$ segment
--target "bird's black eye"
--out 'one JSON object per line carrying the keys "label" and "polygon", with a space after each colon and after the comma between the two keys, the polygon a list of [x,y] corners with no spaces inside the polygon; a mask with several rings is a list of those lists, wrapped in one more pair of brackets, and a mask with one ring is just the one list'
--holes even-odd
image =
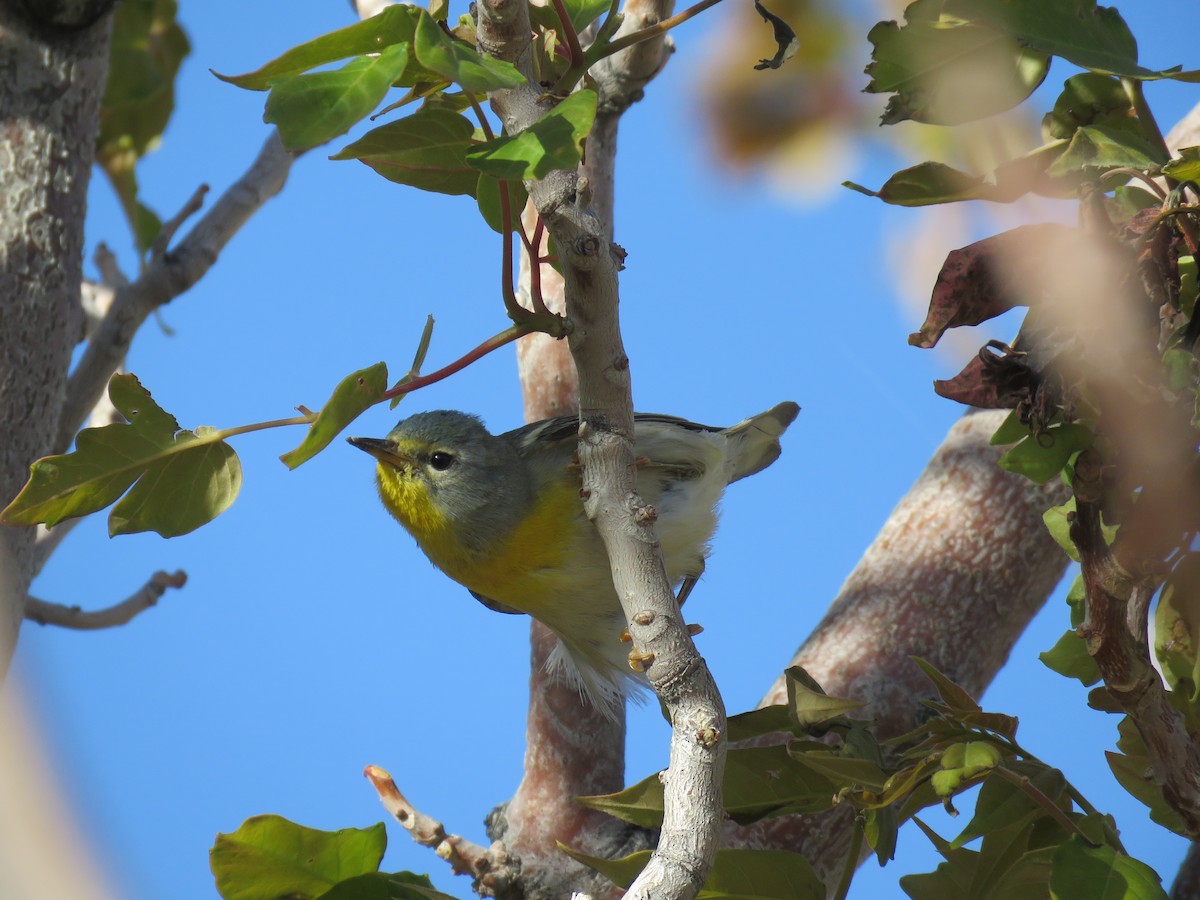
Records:
{"label": "bird's black eye", "polygon": [[451,467],[455,461],[455,457],[451,454],[443,451],[436,451],[430,455],[430,464],[435,470],[444,471]]}

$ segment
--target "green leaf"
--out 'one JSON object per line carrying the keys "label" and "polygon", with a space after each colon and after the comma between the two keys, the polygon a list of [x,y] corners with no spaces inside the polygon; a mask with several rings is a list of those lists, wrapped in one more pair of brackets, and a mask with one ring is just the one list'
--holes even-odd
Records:
{"label": "green leaf", "polygon": [[[985,778],[978,796],[973,817],[950,845],[954,847],[961,847],[975,839],[1004,829],[1023,826],[1044,815],[1045,811],[1021,788],[993,772]],[[1027,777],[1030,784],[1052,800],[1057,801],[1067,783],[1061,771],[1040,764],[1012,763],[1008,767]]]}
{"label": "green leaf", "polygon": [[991,900],[1029,900],[1047,897],[1051,852],[1047,852],[1047,848],[1039,847],[1042,855],[1035,866],[1028,852],[1031,843],[1040,839],[1040,835],[1035,839],[1039,823],[1047,820],[1043,818],[1018,823],[990,831],[983,837],[972,876],[971,886],[966,896],[977,898],[987,897]]}
{"label": "green leaf", "polygon": [[398,44],[387,48],[376,56],[360,56],[335,71],[280,77],[272,80],[263,120],[277,125],[283,144],[294,153],[320,145],[343,133],[374,110],[406,67],[408,60],[408,45]]}
{"label": "green leaf", "polygon": [[1174,392],[1180,391],[1186,388],[1194,390],[1196,382],[1196,359],[1190,351],[1175,348],[1165,351],[1162,360],[1165,379],[1168,389]]}
{"label": "green leaf", "polygon": [[278,816],[264,815],[248,819],[232,834],[219,834],[210,852],[210,865],[216,879],[217,890],[224,900],[278,900],[283,897],[314,898],[321,896],[334,885],[352,877],[377,871],[386,846],[386,835],[383,822],[366,829],[344,829],[334,832],[321,831],[298,825]]}
{"label": "green leaf", "polygon": [[461,115],[444,109],[424,108],[410,116],[374,129],[333,156],[335,160],[358,159],[390,181],[440,193],[474,195],[480,174],[467,164],[465,153],[472,142],[474,130],[470,122]]}
{"label": "green leaf", "polygon": [[1139,66],[1136,41],[1116,8],[1097,6],[1095,0],[1060,0],[1048,3],[1034,0],[949,0],[944,5],[944,15],[958,16],[989,25],[1009,34],[1026,47],[1057,56],[1093,72],[1143,79],[1169,77],[1180,69],[1156,71]]}
{"label": "green leaf", "polygon": [[979,176],[971,175],[939,162],[925,162],[900,171],[891,176],[879,190],[875,191],[847,181],[843,185],[864,194],[881,199],[888,204],[909,207],[917,207],[975,199],[1010,202],[1025,192],[1014,194]]}
{"label": "green leaf", "polygon": [[131,424],[116,424],[80,431],[74,453],[38,459],[31,467],[31,479],[0,516],[0,521],[14,526],[44,523],[49,527],[65,519],[86,515],[112,504],[137,481],[139,486],[114,510],[110,520],[110,535],[153,529],[166,538],[184,534],[210,521],[231,505],[241,485],[241,469],[235,454],[212,429],[181,430],[175,418],[161,409],[133,375],[118,374],[109,383],[109,398]]}
{"label": "green leaf", "polygon": [[1030,434],[1029,426],[1021,422],[1018,410],[1012,410],[989,440],[990,446],[1005,446],[1014,444]]}
{"label": "green leaf", "polygon": [[1070,524],[1069,517],[1075,510],[1075,498],[1071,497],[1065,504],[1047,509],[1043,516],[1043,520],[1050,534],[1071,559],[1078,562],[1079,558],[1078,550],[1070,536]]}
{"label": "green leaf", "polygon": [[[230,506],[240,490],[242,479],[240,461],[232,448],[223,441],[200,442],[202,432],[180,431],[174,443],[185,451],[163,458],[149,465],[133,487],[114,507],[109,517],[109,535],[113,536],[152,531],[169,538],[189,533],[210,521]],[[189,438],[194,438],[194,446],[188,446]]]}
{"label": "green leaf", "polygon": [[1186,147],[1178,150],[1178,157],[1172,159],[1163,166],[1162,174],[1181,182],[1186,181],[1200,182],[1200,147]]}
{"label": "green leaf", "polygon": [[295,75],[332,62],[372,53],[378,53],[391,46],[412,41],[417,20],[425,11],[405,4],[396,4],[386,8],[380,13],[368,19],[316,38],[292,49],[253,72],[235,76],[229,76],[213,73],[222,80],[245,89],[262,91],[269,88],[273,79]]}
{"label": "green leaf", "polygon": [[1161,886],[1161,879],[1150,867],[1106,845],[1095,847],[1089,846],[1077,835],[1073,835],[1053,854],[1053,867],[1050,880],[1051,897],[1055,900],[1167,900],[1167,895]]}
{"label": "green leaf", "polygon": [[577,33],[581,32],[608,10],[611,4],[608,0],[564,0],[564,8],[573,27]]}
{"label": "green leaf", "polygon": [[583,142],[591,128],[595,116],[597,96],[592,90],[581,90],[572,94],[519,134],[500,138],[478,145],[467,152],[467,161],[480,171],[499,179],[542,179],[553,170],[576,167],[581,159]]}
{"label": "green leaf", "polygon": [[587,854],[569,847],[561,842],[556,842],[559,849],[571,857],[606,877],[615,884],[622,888],[628,887],[646,865],[652,854],[649,850],[639,851],[619,859],[608,859]]}
{"label": "green leaf", "polygon": [[747,824],[765,817],[790,812],[816,812],[830,808],[836,788],[823,774],[797,764],[786,745],[730,749],[728,753],[723,780],[724,806],[729,817],[740,824]]}
{"label": "green leaf", "polygon": [[1093,125],[1077,128],[1066,149],[1047,169],[1047,175],[1052,178],[1066,178],[1078,175],[1092,179],[1112,169],[1124,167],[1149,170],[1166,161],[1166,157],[1139,134],[1128,130],[1106,125]]}
{"label": "green leaf", "polygon": [[378,872],[371,872],[340,881],[328,891],[320,895],[320,900],[458,900],[452,896],[434,889],[428,876],[405,872],[390,874]]}
{"label": "green leaf", "polygon": [[1044,484],[1060,473],[1072,455],[1090,447],[1094,438],[1090,429],[1081,424],[1071,423],[1045,429],[1038,437],[1030,435],[1004,454],[999,461],[1000,467],[1011,472],[1023,475],[1038,484]]}
{"label": "green leaf", "polygon": [[1196,598],[1200,589],[1200,554],[1193,552],[1186,555],[1175,567],[1166,580],[1155,609],[1154,648],[1156,658],[1161,663],[1164,677],[1171,691],[1184,691],[1190,702],[1195,702],[1200,694],[1200,621],[1197,621]]}
{"label": "green leaf", "polygon": [[1132,104],[1120,80],[1113,76],[1086,72],[1067,79],[1053,109],[1043,120],[1043,128],[1053,138],[1069,140],[1080,127],[1098,124],[1137,131],[1139,127]]}
{"label": "green leaf", "polygon": [[297,448],[282,455],[280,459],[290,469],[294,469],[314,456],[326,447],[344,428],[364,411],[381,400],[387,389],[388,374],[386,364],[381,361],[373,366],[354,372],[342,380],[335,388],[330,398],[321,409],[302,442]]}
{"label": "green leaf", "polygon": [[727,849],[717,851],[712,871],[697,896],[697,900],[803,900],[823,900],[826,896],[825,888],[805,858],[796,853],[774,850]]}
{"label": "green leaf", "polygon": [[1101,677],[1098,667],[1094,659],[1087,651],[1086,641],[1072,628],[1065,632],[1052,648],[1039,654],[1040,661],[1052,670],[1065,677],[1077,679],[1086,687],[1095,684]]}
{"label": "green leaf", "polygon": [[775,704],[728,717],[727,725],[727,738],[730,743],[737,743],[773,733],[794,733],[797,729],[796,723],[792,720],[787,705]]}
{"label": "green leaf", "polygon": [[791,718],[802,728],[807,728],[837,717],[865,705],[863,701],[830,697],[821,690],[808,687],[801,681],[793,677],[788,677],[786,681]]}
{"label": "green leaf", "polygon": [[938,865],[934,873],[901,876],[900,886],[908,896],[920,900],[968,897],[973,873],[977,865],[979,853],[963,848],[953,848],[920,819],[915,817],[914,821],[946,861]]}
{"label": "green leaf", "polygon": [[1188,831],[1177,811],[1166,801],[1161,786],[1153,779],[1153,770],[1144,745],[1139,744],[1140,753],[1132,748],[1123,753],[1105,751],[1105,756],[1114,777],[1123,789],[1147,808],[1152,821],[1182,836],[1188,836]]}
{"label": "green leaf", "polygon": [[960,686],[951,680],[928,662],[916,656],[909,657],[921,670],[926,677],[933,683],[944,703],[952,710],[959,711],[980,712],[982,707]]}
{"label": "green leaf", "polygon": [[176,21],[177,9],[175,0],[127,0],[117,6],[113,21],[108,73],[99,114],[99,129],[96,140],[96,162],[105,173],[116,192],[139,249],[146,252],[162,226],[157,216],[138,201],[138,187],[134,169],[138,160],[157,146],[173,111],[175,79],[182,61],[190,51],[188,39]]}
{"label": "green leaf", "polygon": [[645,828],[659,828],[662,823],[665,805],[664,787],[657,772],[614,794],[576,797],[577,801],[584,805]]}
{"label": "green leaf", "polygon": [[791,754],[793,759],[834,783],[835,790],[846,788],[853,790],[865,789],[875,793],[882,791],[888,780],[887,773],[873,762],[848,756],[832,751],[811,750],[799,751],[792,749]]}
{"label": "green leaf", "polygon": [[864,90],[877,93],[893,93],[881,118],[881,124],[894,124],[908,119],[930,124],[954,125],[988,116],[1019,104],[1044,80],[1049,64],[1048,55],[1025,48],[1008,33],[939,14],[942,0],[918,0],[907,7],[903,27],[893,21],[877,23],[867,35],[873,45],[872,60],[865,71],[872,79]]}
{"label": "green leaf", "polygon": [[473,92],[481,92],[516,87],[526,82],[524,76],[510,63],[482,55],[473,48],[446,33],[437,22],[427,15],[422,15],[415,28],[414,49],[417,58],[422,65]]}
{"label": "green leaf", "polygon": [[[487,224],[498,233],[504,233],[502,211],[502,197],[500,189],[501,182],[485,174],[480,173],[475,194],[480,212]],[[510,207],[513,212],[511,219],[511,230],[516,230],[528,197],[524,184],[518,180],[504,182],[507,186],[510,199]]]}

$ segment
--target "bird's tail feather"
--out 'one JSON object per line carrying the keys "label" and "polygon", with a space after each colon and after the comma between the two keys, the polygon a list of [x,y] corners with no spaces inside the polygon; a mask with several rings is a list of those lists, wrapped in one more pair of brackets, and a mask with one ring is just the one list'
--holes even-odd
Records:
{"label": "bird's tail feather", "polygon": [[726,436],[739,445],[733,452],[734,468],[731,483],[763,470],[776,460],[781,452],[779,438],[798,415],[800,408],[795,402],[785,401],[766,411],[725,429]]}

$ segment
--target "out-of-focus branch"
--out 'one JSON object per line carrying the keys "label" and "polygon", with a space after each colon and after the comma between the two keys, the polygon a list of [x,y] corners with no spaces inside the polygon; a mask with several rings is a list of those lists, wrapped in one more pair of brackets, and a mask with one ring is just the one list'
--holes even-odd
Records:
{"label": "out-of-focus branch", "polygon": [[27,601],[25,611],[26,618],[41,625],[53,625],[76,630],[97,630],[124,625],[141,613],[155,605],[168,588],[182,588],[188,578],[182,570],[171,574],[159,571],[137,592],[117,604],[100,610],[86,611],[75,605],[69,606],[44,601],[30,596]]}
{"label": "out-of-focus branch", "polygon": [[1200,895],[1200,844],[1192,843],[1171,886],[1170,900],[1196,900]]}
{"label": "out-of-focus branch", "polygon": [[1101,465],[1090,449],[1079,457],[1073,482],[1077,508],[1071,523],[1071,537],[1078,550],[1086,593],[1085,618],[1079,629],[1099,669],[1106,688],[1134,724],[1145,745],[1153,772],[1167,802],[1175,809],[1192,839],[1200,836],[1200,749],[1187,729],[1181,714],[1171,706],[1165,686],[1151,662],[1146,637],[1146,615],[1156,583],[1151,578],[1134,576],[1120,564],[1104,538],[1101,527],[1100,498]]}
{"label": "out-of-focus branch", "polygon": [[[883,738],[914,728],[932,688],[908,657],[915,655],[926,659],[978,697],[1007,659],[1011,647],[1060,579],[1068,560],[1041,523],[1043,510],[1065,499],[1065,490],[1057,481],[1042,488],[995,465],[1002,449],[990,446],[989,439],[1006,415],[1005,411],[972,412],[956,423],[908,494],[899,503],[842,588],[820,624],[796,654],[791,664],[805,667],[830,694],[867,701],[860,715],[874,719]],[[726,845],[790,850],[804,854],[827,884],[835,884],[854,826],[849,809],[825,815],[771,819],[745,828],[729,824],[725,831]],[[781,677],[764,696],[763,705],[785,702],[787,689]]]}
{"label": "out-of-focus branch", "polygon": [[[119,288],[110,309],[101,322],[69,380],[66,400],[60,417],[54,450],[64,452],[103,392],[108,380],[121,364],[138,329],[153,311],[186,291],[200,279],[215,262],[224,246],[262,205],[282,189],[295,156],[284,148],[277,133],[273,132],[246,173],[226,191],[192,229],[169,253],[163,247],[137,279]],[[196,210],[202,193],[196,192],[180,214]],[[181,216],[172,221],[176,229],[182,222]]]}
{"label": "out-of-focus branch", "polygon": [[[666,778],[666,814],[658,849],[641,875],[629,889],[628,896],[666,898],[695,896],[711,865],[720,819],[720,781],[724,755],[724,711],[711,676],[682,625],[651,526],[653,517],[635,493],[632,444],[633,426],[628,360],[623,351],[617,316],[617,276],[624,253],[611,245],[612,223],[599,220],[591,206],[590,186],[573,172],[559,172],[528,185],[531,200],[558,245],[568,316],[574,327],[568,339],[579,375],[581,418],[580,452],[586,508],[604,542],[612,564],[614,583],[627,615],[637,652],[650,663],[646,673],[672,715],[671,765]],[[480,0],[477,33],[479,49],[513,63],[530,77],[528,10],[520,0]],[[530,79],[524,86],[494,93],[489,99],[511,135],[535,122],[550,103]]]}

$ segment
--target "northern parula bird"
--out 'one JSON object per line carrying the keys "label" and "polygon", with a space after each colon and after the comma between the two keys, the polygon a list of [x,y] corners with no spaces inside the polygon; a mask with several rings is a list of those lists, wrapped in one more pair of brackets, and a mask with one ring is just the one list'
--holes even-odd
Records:
{"label": "northern parula bird", "polygon": [[[477,417],[457,411],[429,411],[401,420],[385,439],[349,438],[350,444],[376,457],[378,490],[385,506],[413,537],[432,563],[490,608],[505,613],[530,613],[561,639],[548,664],[552,672],[575,685],[599,710],[611,711],[637,679],[619,637],[626,624],[601,539],[584,512],[580,497],[581,475],[576,457],[579,421],[574,415],[543,420],[494,437]],[[785,402],[733,426],[716,428],[665,415],[635,414],[635,449],[638,494],[657,510],[656,529],[671,584],[689,586],[701,574],[716,525],[716,505],[728,484],[767,468],[781,453],[779,438],[800,411],[794,402]]]}

